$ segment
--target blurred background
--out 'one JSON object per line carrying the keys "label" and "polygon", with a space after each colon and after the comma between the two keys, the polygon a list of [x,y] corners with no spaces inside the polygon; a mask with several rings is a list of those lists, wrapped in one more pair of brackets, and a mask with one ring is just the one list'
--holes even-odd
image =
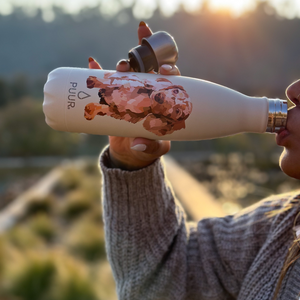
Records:
{"label": "blurred background", "polygon": [[[87,67],[89,55],[98,60],[104,69],[114,70],[117,60],[126,57],[129,50],[137,44],[137,26],[142,19],[149,24],[153,31],[164,30],[174,36],[179,48],[178,65],[183,75],[213,81],[251,96],[261,96],[285,98],[285,88],[300,77],[300,43],[297,35],[300,24],[300,2],[296,0],[77,0],[70,1],[47,0],[0,0],[0,233],[0,299],[49,300],[89,300],[116,299],[111,272],[105,256],[103,226],[101,219],[100,186],[101,177],[97,168],[97,157],[107,142],[107,137],[56,132],[45,124],[42,108],[43,86],[50,71],[60,66]],[[225,213],[233,213],[271,194],[299,188],[299,183],[281,173],[278,163],[281,148],[276,145],[274,135],[242,134],[215,140],[188,142],[173,142],[170,155],[190,174],[195,177],[220,204]],[[11,212],[10,205],[20,202],[24,205],[17,218],[6,218]],[[40,179],[45,179],[42,184],[48,192],[37,192],[36,184],[41,184]]]}

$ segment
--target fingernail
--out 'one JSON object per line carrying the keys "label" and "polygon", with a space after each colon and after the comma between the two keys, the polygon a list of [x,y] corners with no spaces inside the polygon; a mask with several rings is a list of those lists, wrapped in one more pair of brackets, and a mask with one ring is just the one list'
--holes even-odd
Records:
{"label": "fingernail", "polygon": [[121,60],[117,63],[120,65],[127,65],[128,61],[124,59]]}
{"label": "fingernail", "polygon": [[144,144],[138,144],[131,147],[132,151],[133,150],[142,152],[146,150],[147,146]]}
{"label": "fingernail", "polygon": [[172,66],[167,64],[164,64],[160,67],[167,71],[170,71],[174,68]]}
{"label": "fingernail", "polygon": [[94,58],[90,57],[89,58],[89,62],[95,61]]}
{"label": "fingernail", "polygon": [[142,20],[139,24],[139,26],[147,26],[147,24],[143,21]]}

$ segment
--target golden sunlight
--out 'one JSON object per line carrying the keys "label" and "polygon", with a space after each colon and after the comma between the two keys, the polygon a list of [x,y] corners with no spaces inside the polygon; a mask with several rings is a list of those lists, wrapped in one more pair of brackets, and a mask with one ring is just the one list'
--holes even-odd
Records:
{"label": "golden sunlight", "polygon": [[256,3],[256,1],[252,0],[239,0],[241,1],[233,0],[209,0],[208,4],[210,9],[213,11],[217,11],[223,12],[221,11],[227,12],[231,14],[236,17],[237,17],[248,11],[255,9]]}

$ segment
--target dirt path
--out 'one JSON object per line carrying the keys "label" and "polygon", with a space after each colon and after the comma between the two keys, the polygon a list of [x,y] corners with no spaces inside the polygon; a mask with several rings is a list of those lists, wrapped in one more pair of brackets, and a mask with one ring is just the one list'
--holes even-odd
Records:
{"label": "dirt path", "polygon": [[29,201],[35,198],[39,199],[43,199],[44,196],[48,195],[53,187],[58,181],[62,174],[62,167],[57,167],[53,169],[43,177],[34,185],[26,191],[20,195],[8,204],[4,209],[0,211],[0,233],[3,232],[15,224],[15,222],[23,216],[26,210],[25,208]]}
{"label": "dirt path", "polygon": [[186,171],[170,156],[166,155],[164,158],[166,167],[167,176],[172,185],[175,194],[181,202],[188,215],[194,220],[196,221],[202,218],[209,217],[221,217],[225,215],[220,203],[218,203],[204,186]]}
{"label": "dirt path", "polygon": [[[186,171],[170,156],[166,155],[164,158],[166,167],[167,176],[173,187],[174,192],[182,204],[190,218],[196,221],[205,217],[219,217],[224,215],[221,205],[215,201],[213,197],[203,185],[202,185]],[[24,214],[26,205],[30,199],[37,198],[42,198],[50,193],[53,187],[62,175],[64,167],[68,164],[55,167],[39,181],[25,192],[20,195],[6,207],[0,211],[0,232],[4,231],[13,225]],[[81,160],[70,162],[70,164],[78,164]]]}

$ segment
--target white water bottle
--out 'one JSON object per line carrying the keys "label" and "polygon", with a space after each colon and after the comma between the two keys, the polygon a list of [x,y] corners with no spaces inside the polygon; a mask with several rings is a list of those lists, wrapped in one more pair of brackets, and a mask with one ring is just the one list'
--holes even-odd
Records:
{"label": "white water bottle", "polygon": [[43,107],[47,124],[54,129],[63,131],[101,135],[107,135],[129,137],[143,137],[151,139],[180,140],[201,140],[222,137],[244,132],[262,133],[267,132],[277,132],[286,126],[287,112],[287,101],[283,100],[254,97],[250,97],[226,87],[202,80],[180,76],[166,76],[158,74],[134,73],[127,73],[103,70],[96,70],[76,68],[57,68],[50,73],[44,88],[44,102]]}

